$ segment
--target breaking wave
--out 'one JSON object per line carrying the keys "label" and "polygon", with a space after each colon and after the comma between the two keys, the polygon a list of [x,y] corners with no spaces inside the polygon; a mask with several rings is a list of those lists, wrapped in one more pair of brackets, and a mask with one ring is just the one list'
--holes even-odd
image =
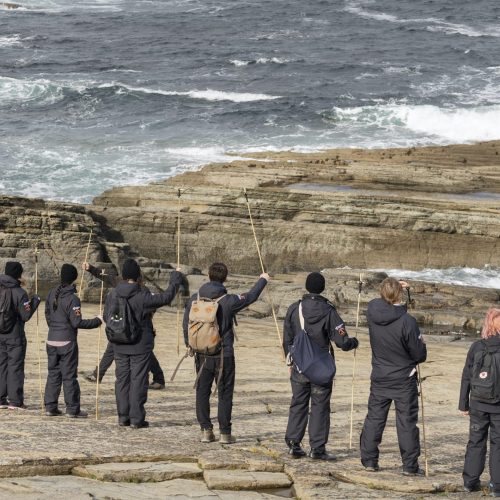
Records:
{"label": "breaking wave", "polygon": [[268,63],[281,65],[286,64],[291,61],[285,58],[271,57],[272,58],[261,57],[261,58],[246,60],[241,60],[235,59],[230,61],[231,64],[237,67],[242,67],[257,64],[268,64]]}

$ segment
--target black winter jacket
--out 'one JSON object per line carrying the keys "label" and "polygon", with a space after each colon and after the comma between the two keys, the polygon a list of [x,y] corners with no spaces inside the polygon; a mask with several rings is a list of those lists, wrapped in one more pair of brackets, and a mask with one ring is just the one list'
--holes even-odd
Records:
{"label": "black winter jacket", "polygon": [[344,351],[348,351],[357,347],[358,343],[357,339],[349,338],[345,328],[344,322],[337,312],[335,306],[324,297],[318,294],[305,294],[301,301],[294,302],[288,309],[284,323],[284,331],[283,348],[287,356],[295,337],[301,330],[299,314],[299,304],[302,303],[302,311],[304,318],[304,326],[307,333],[313,341],[325,350],[329,350],[331,345],[330,342],[333,341],[335,345]]}
{"label": "black winter jacket", "polygon": [[267,280],[263,278],[259,279],[249,292],[241,294],[229,294],[223,284],[213,281],[206,283],[200,287],[199,292],[192,295],[185,308],[183,323],[184,340],[187,348],[188,346],[188,336],[189,314],[193,300],[196,300],[198,294],[201,298],[216,299],[226,294],[219,302],[219,307],[217,313],[217,317],[220,334],[222,339],[223,353],[224,357],[234,356],[234,332],[233,325],[236,314],[256,301],[267,284]]}
{"label": "black winter jacket", "polygon": [[21,336],[25,336],[24,325],[34,314],[40,303],[40,297],[36,296],[29,299],[25,290],[20,285],[20,281],[7,275],[0,275],[0,286],[9,289],[12,294],[12,307],[15,312],[17,320],[13,330],[9,333],[1,335],[4,339]]}
{"label": "black winter jacket", "polygon": [[[101,326],[101,320],[98,318],[84,320],[82,317],[80,300],[76,294],[76,285],[60,285],[51,289],[46,299],[45,308],[45,315],[48,327],[48,341],[76,341],[77,337],[78,329],[93,329]],[[55,310],[54,309],[57,293],[57,306]]]}
{"label": "black winter jacket", "polygon": [[[471,409],[476,409],[484,412],[493,413],[500,413],[500,403],[494,404],[483,403],[470,399],[471,380],[473,373],[473,365],[475,353],[484,350],[485,346],[480,339],[472,344],[468,352],[462,375],[459,404],[459,410],[464,411],[468,411]],[[484,341],[489,347],[500,350],[500,333],[498,335],[489,338]]]}
{"label": "black winter jacket", "polygon": [[366,315],[367,316],[372,353],[372,367],[371,380],[377,382],[393,382],[402,381],[416,372],[416,365],[425,361],[427,356],[427,350],[415,318],[408,314],[406,305],[391,305],[380,297],[369,302]]}
{"label": "black winter jacket", "polygon": [[[168,287],[163,293],[152,293],[135,282],[131,283],[124,281],[118,283],[115,290],[119,296],[127,299],[133,312],[135,319],[140,322],[142,333],[139,341],[135,344],[114,344],[113,348],[115,353],[131,355],[143,354],[154,349],[154,338],[152,318],[151,312],[162,306],[167,305],[174,299],[183,280],[183,275],[177,271],[173,271],[170,276],[170,282]],[[108,322],[113,313],[114,314],[111,293],[107,295],[103,316],[106,323]]]}

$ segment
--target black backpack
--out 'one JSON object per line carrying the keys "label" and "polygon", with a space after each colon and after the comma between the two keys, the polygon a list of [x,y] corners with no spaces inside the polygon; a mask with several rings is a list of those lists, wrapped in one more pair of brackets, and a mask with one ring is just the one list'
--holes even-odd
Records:
{"label": "black backpack", "polygon": [[490,348],[485,341],[480,341],[484,345],[484,349],[475,353],[471,381],[471,399],[482,403],[493,404],[500,403],[500,350],[497,348]]}
{"label": "black backpack", "polygon": [[0,286],[0,334],[6,334],[11,333],[15,326],[17,319],[16,315],[13,309],[12,290],[6,287]]}
{"label": "black backpack", "polygon": [[111,311],[113,311],[107,320],[105,330],[108,341],[114,344],[134,344],[138,343],[141,337],[142,333],[140,322],[136,318],[130,305],[127,299],[119,296],[114,289],[111,293]]}

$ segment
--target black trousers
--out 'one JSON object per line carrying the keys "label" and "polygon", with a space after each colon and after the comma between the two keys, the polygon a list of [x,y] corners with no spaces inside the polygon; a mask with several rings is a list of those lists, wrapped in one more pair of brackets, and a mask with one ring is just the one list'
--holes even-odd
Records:
{"label": "black trousers", "polygon": [[[207,429],[212,429],[213,425],[210,416],[210,397],[214,380],[217,382],[219,374],[221,360],[220,356],[205,356],[197,355],[195,359],[197,372],[201,370],[196,389],[196,411],[197,419],[202,430]],[[226,356],[223,360],[222,374],[218,388],[218,411],[217,415],[218,419],[220,433],[225,434],[231,434],[231,421],[235,380],[235,360],[234,356]]]}
{"label": "black trousers", "polygon": [[[301,374],[294,368],[291,375],[292,400],[290,405],[288,423],[285,436],[287,444],[291,442],[298,443],[302,441],[305,434],[306,428],[309,422],[309,440],[311,448],[320,451],[324,451],[328,440],[330,428],[330,402],[332,391],[333,382],[328,386],[319,386],[311,383],[305,376]],[[309,404],[310,406],[310,416],[309,413]]]}
{"label": "black trousers", "polygon": [[116,380],[115,385],[115,393],[119,420],[122,422],[129,422],[135,425],[144,422],[146,413],[144,406],[147,400],[148,390],[148,375],[150,367],[151,351],[140,354],[127,354],[115,353]]}
{"label": "black trousers", "polygon": [[80,411],[80,387],[77,379],[78,361],[78,345],[76,340],[62,347],[46,346],[48,361],[48,375],[45,390],[45,395],[44,399],[46,411],[55,411],[58,407],[58,401],[62,384],[66,409],[66,413],[71,414],[78,414]]}
{"label": "black trousers", "polygon": [[[112,343],[108,342],[106,349],[100,361],[99,366],[99,377],[101,381],[114,360],[114,348]],[[151,354],[151,363],[150,370],[153,376],[153,382],[156,382],[160,384],[165,385],[165,377],[158,360],[153,351]],[[96,379],[97,377],[97,368],[94,372]]]}
{"label": "black trousers", "polygon": [[480,478],[485,466],[486,453],[487,449],[488,432],[490,439],[490,445],[489,466],[491,481],[493,484],[493,490],[500,493],[500,413],[489,413],[474,409],[470,409],[470,428],[469,439],[466,450],[465,460],[463,474],[464,486],[471,486],[479,482]]}
{"label": "black trousers", "polygon": [[388,414],[392,401],[395,403],[397,436],[404,470],[415,472],[418,468],[418,459],[420,452],[419,430],[417,426],[418,418],[418,390],[416,376],[400,382],[389,384],[372,382],[371,385],[368,406],[368,411],[360,439],[361,459],[362,465],[371,466],[378,464],[379,454],[379,449]]}
{"label": "black trousers", "polygon": [[24,380],[25,378],[24,367],[26,351],[26,340],[25,336],[8,337],[0,335],[0,404],[10,404],[14,406],[22,406],[24,402]]}

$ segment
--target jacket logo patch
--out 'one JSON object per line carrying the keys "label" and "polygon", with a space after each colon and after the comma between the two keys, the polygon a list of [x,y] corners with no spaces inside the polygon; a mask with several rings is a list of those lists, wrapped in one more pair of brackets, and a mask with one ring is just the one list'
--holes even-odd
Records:
{"label": "jacket logo patch", "polygon": [[488,372],[481,372],[479,375],[480,378],[482,379],[486,379],[488,376]]}
{"label": "jacket logo patch", "polygon": [[346,332],[344,324],[342,324],[335,327],[335,328],[337,332],[340,336],[345,336],[346,334]]}
{"label": "jacket logo patch", "polygon": [[76,316],[81,316],[81,308],[79,307],[73,307],[73,310]]}
{"label": "jacket logo patch", "polygon": [[32,309],[31,308],[29,300],[28,302],[23,303],[24,308],[26,312],[28,312]]}

